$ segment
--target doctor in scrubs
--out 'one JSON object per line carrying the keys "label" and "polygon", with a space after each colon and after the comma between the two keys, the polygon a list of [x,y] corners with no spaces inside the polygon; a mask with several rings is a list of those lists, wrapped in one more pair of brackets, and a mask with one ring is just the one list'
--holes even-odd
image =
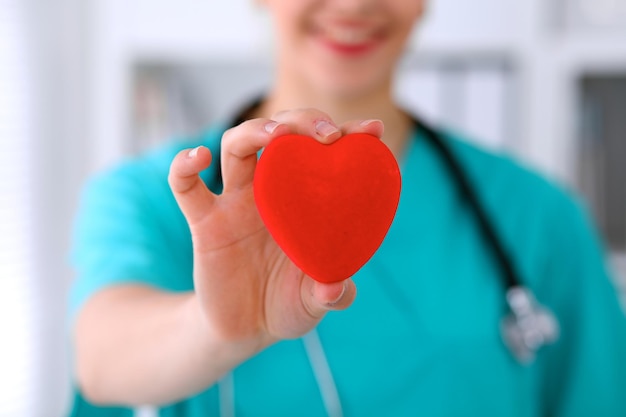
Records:
{"label": "doctor in scrubs", "polygon": [[[70,307],[76,374],[74,416],[131,416],[137,406],[153,405],[161,417],[231,416],[465,416],[554,417],[626,416],[626,323],[594,227],[576,197],[511,160],[476,147],[460,135],[440,129],[437,133],[456,157],[523,283],[558,325],[558,334],[522,361],[502,338],[502,319],[507,313],[506,285],[490,247],[444,161],[426,138],[426,134],[392,98],[392,75],[413,27],[424,14],[425,0],[263,0],[276,25],[276,78],[264,97],[233,128],[226,122],[212,125],[202,134],[121,163],[91,178],[85,188],[75,226],[72,257],[76,273]],[[258,152],[276,138],[287,133],[306,134],[323,143],[331,143],[350,132],[365,132],[381,138],[397,158],[404,181],[398,211],[387,237],[374,257],[350,279],[332,284],[317,283],[298,269],[284,254],[266,230],[254,205],[252,186]]]}

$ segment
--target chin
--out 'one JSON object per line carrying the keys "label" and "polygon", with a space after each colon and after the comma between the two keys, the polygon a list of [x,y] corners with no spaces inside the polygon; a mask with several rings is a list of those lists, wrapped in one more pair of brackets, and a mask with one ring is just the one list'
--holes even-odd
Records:
{"label": "chin", "polygon": [[339,77],[335,76],[321,80],[316,85],[316,91],[323,92],[326,96],[344,100],[352,100],[385,90],[389,89],[389,84],[388,77],[357,77],[348,75]]}
{"label": "chin", "polygon": [[329,59],[326,55],[317,60],[316,64],[302,67],[304,79],[307,79],[312,91],[334,97],[345,99],[356,98],[389,89],[393,75],[393,65],[384,65],[384,62],[393,62],[387,55],[377,54],[367,59]]}

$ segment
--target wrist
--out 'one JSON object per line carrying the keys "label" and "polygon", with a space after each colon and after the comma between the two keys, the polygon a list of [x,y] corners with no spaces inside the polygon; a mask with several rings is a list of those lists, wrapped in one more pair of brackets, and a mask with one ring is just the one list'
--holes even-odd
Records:
{"label": "wrist", "polygon": [[183,311],[185,318],[185,323],[188,323],[193,340],[193,344],[198,347],[203,357],[214,362],[221,363],[228,367],[225,372],[251,357],[278,341],[279,340],[262,331],[248,337],[235,339],[227,337],[218,331],[205,312],[203,308],[199,297],[195,292],[191,292],[188,296]]}

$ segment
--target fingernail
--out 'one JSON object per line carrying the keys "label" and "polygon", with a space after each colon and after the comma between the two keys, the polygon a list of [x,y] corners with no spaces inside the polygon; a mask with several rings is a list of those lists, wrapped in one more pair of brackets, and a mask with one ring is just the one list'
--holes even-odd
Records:
{"label": "fingernail", "polygon": [[272,134],[277,128],[280,124],[280,123],[273,121],[271,121],[264,126],[265,131],[270,134]]}
{"label": "fingernail", "polygon": [[328,305],[328,306],[332,306],[331,307],[335,305],[341,300],[344,295],[346,291],[347,285],[345,281],[344,281],[341,293],[340,294],[335,300],[329,302]]}
{"label": "fingernail", "polygon": [[315,128],[318,134],[323,137],[327,137],[338,132],[339,132],[338,128],[329,123],[328,121],[324,120],[320,120],[315,124]]}
{"label": "fingernail", "polygon": [[365,120],[360,123],[361,126],[366,126],[372,123],[377,122],[383,123],[382,122],[380,119],[367,119],[369,120]]}
{"label": "fingernail", "polygon": [[194,158],[196,157],[201,146],[199,146],[189,151],[188,155],[190,158]]}

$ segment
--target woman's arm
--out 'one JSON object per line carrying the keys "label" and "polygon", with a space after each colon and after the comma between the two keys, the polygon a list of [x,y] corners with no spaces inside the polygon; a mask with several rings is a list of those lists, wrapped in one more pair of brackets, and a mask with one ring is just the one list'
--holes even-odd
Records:
{"label": "woman's arm", "polygon": [[194,293],[168,293],[145,286],[116,283],[90,297],[78,314],[75,332],[78,380],[87,398],[93,402],[124,405],[163,404],[190,396],[208,387],[240,363],[275,341],[302,336],[316,326],[328,311],[348,308],[356,296],[356,288],[350,279],[340,283],[324,284],[316,282],[299,270],[278,247],[262,223],[254,203],[252,184],[257,152],[276,137],[289,133],[306,134],[328,144],[343,134],[361,132],[382,136],[382,123],[347,123],[341,129],[318,131],[321,120],[329,127],[333,123],[326,114],[314,110],[298,110],[276,114],[272,119],[254,119],[227,131],[223,136],[221,161],[224,189],[221,195],[212,194],[198,175],[211,164],[211,152],[205,147],[182,151],[175,158],[170,168],[169,183],[176,200],[188,223],[192,238]]}
{"label": "woman's arm", "polygon": [[134,285],[120,285],[103,290],[96,294],[85,304],[78,317],[75,331],[76,357],[76,370],[79,384],[84,394],[91,402],[110,404],[164,404],[193,394],[211,385],[235,366],[271,343],[270,338],[231,342],[222,340],[212,332],[202,312],[194,293],[166,293],[146,286]]}

